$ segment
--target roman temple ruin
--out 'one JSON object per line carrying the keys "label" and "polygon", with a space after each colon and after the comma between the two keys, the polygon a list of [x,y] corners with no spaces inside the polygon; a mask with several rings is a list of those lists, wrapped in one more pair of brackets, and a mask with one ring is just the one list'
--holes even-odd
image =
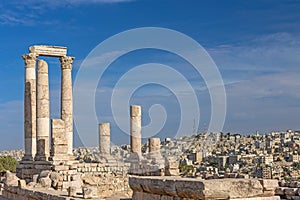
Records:
{"label": "roman temple ruin", "polygon": [[[72,64],[75,57],[67,56],[67,47],[51,46],[30,46],[28,54],[22,55],[25,63],[25,82],[24,105],[24,137],[25,154],[18,168],[18,176],[28,180],[32,179],[32,175],[46,169],[51,169],[54,163],[66,162],[71,160],[73,147],[73,140],[72,89]],[[61,106],[60,119],[52,119],[50,124],[49,80],[48,73],[48,65],[46,61],[42,60],[37,60],[39,56],[55,57],[60,59],[61,67]]]}
{"label": "roman temple ruin", "polygon": [[[73,199],[100,199],[112,197],[116,194],[126,198],[130,197],[134,200],[147,199],[155,199],[159,200],[166,199],[240,199],[259,200],[264,199],[271,200],[280,198],[274,195],[278,184],[278,180],[238,179],[205,180],[196,178],[184,178],[179,176],[179,164],[175,157],[161,153],[161,143],[160,138],[148,138],[147,150],[142,143],[142,108],[138,105],[130,105],[130,147],[127,148],[129,153],[120,159],[113,156],[110,143],[111,137],[110,122],[98,123],[99,155],[100,159],[87,162],[76,160],[73,154],[73,123],[72,74],[72,65],[75,57],[67,56],[67,47],[36,45],[29,47],[29,54],[22,55],[25,62],[24,124],[24,138],[25,154],[18,166],[15,174],[7,172],[4,182],[0,184],[0,194],[7,199],[17,200],[21,199],[26,200],[37,199],[41,200],[54,199],[68,200]],[[50,119],[50,104],[48,63],[43,60],[37,60],[39,56],[46,56],[59,58],[61,66],[61,102],[59,119]]]}

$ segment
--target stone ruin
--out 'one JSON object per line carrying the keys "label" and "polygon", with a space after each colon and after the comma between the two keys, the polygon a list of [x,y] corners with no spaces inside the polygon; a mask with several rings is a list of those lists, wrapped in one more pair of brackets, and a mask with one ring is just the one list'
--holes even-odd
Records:
{"label": "stone ruin", "polygon": [[[24,123],[25,154],[17,168],[17,175],[7,172],[4,184],[0,184],[0,194],[9,199],[22,199],[26,200],[37,199],[41,200],[52,199],[74,199],[108,197],[118,193],[126,194],[127,198],[132,195],[132,200],[149,199],[247,199],[280,199],[273,194],[278,185],[278,181],[274,180],[229,179],[217,180],[203,180],[179,177],[179,170],[176,158],[168,157],[163,158],[160,152],[160,138],[148,138],[148,154],[142,154],[142,119],[141,106],[135,105],[130,106],[130,135],[131,155],[123,162],[119,162],[111,156],[110,141],[110,123],[99,123],[99,147],[101,162],[95,163],[81,163],[73,158],[73,119],[72,110],[73,106],[72,93],[72,65],[74,57],[67,56],[67,48],[55,46],[31,46],[28,54],[22,55],[25,63]],[[60,119],[52,119],[50,124],[48,63],[43,60],[36,60],[40,56],[59,57],[61,64],[61,114]]]}
{"label": "stone ruin", "polygon": [[[161,176],[165,175],[165,162],[161,155],[160,150],[161,143],[159,138],[149,138],[148,141],[149,151],[146,157],[142,156],[142,146],[141,142],[142,132],[141,134],[142,126],[142,121],[141,106],[136,105],[132,105],[130,108],[130,135],[131,155],[129,159],[127,160],[130,164],[129,174],[133,175],[148,176],[146,175],[155,176]],[[177,174],[179,176],[179,170]]]}
{"label": "stone ruin", "polygon": [[[17,169],[17,176],[29,182],[33,180],[33,175],[38,174],[44,170],[52,170],[55,166],[65,164],[73,164],[68,161],[72,161],[73,149],[73,121],[72,82],[72,65],[74,57],[67,56],[67,47],[49,46],[31,46],[29,49],[29,53],[22,56],[25,62],[25,82],[24,105],[24,137],[25,154]],[[36,60],[40,56],[58,57],[61,64],[61,115],[60,119],[52,119],[50,124],[50,112],[49,89],[48,64],[43,60]]]}
{"label": "stone ruin", "polygon": [[[63,188],[73,184],[79,186],[81,181],[75,177],[78,162],[74,161],[73,156],[73,111],[72,88],[72,64],[75,57],[67,56],[67,47],[49,46],[30,46],[29,53],[22,56],[25,62],[25,82],[24,105],[24,137],[25,154],[17,168],[17,177],[32,185],[38,182],[43,187],[47,188],[51,187],[58,188]],[[61,65],[61,98],[60,119],[50,119],[49,79],[48,72],[48,63],[44,60],[36,60],[40,56],[46,56],[59,58]]]}
{"label": "stone ruin", "polygon": [[[72,65],[74,57],[67,56],[67,48],[55,46],[30,46],[28,54],[22,55],[25,62],[25,82],[24,105],[24,130],[25,154],[17,167],[17,171],[14,184],[9,184],[17,187],[18,180],[26,183],[20,186],[33,189],[33,188],[56,189],[54,190],[69,192],[71,197],[79,193],[86,197],[108,196],[117,192],[121,192],[130,195],[130,190],[128,184],[128,171],[129,165],[115,161],[110,155],[110,130],[109,123],[105,123],[99,124],[99,130],[100,150],[101,156],[107,162],[95,163],[81,163],[74,159],[73,152],[73,123],[72,76]],[[49,82],[47,61],[36,59],[40,56],[58,57],[61,63],[61,115],[60,119],[50,119]],[[7,194],[11,194],[9,189],[5,190]]]}

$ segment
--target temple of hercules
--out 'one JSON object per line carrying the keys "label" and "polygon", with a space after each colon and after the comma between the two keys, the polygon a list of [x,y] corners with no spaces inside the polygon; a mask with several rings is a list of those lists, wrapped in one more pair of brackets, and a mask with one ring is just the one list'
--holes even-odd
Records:
{"label": "temple of hercules", "polygon": [[[19,176],[23,178],[27,178],[40,171],[46,169],[51,169],[55,165],[64,163],[72,159],[73,151],[73,116],[72,87],[72,64],[75,57],[67,56],[67,47],[36,45],[29,47],[29,53],[22,56],[24,60],[25,68],[24,117],[24,139],[25,153],[19,166],[17,171]],[[48,73],[49,67],[46,61],[39,58],[39,56],[54,57],[60,59],[61,81],[61,92],[60,115],[60,119],[50,119],[49,78]]]}

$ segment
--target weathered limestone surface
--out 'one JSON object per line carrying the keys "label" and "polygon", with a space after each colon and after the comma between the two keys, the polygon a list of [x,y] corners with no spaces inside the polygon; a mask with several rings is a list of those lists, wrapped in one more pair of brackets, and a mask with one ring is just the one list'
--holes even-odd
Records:
{"label": "weathered limestone surface", "polygon": [[35,174],[37,173],[36,169],[35,169],[32,161],[29,162],[31,163],[26,163],[29,161],[22,161],[17,167],[17,174],[16,172],[18,178],[24,179],[29,182],[31,181],[34,175]]}
{"label": "weathered limestone surface", "polygon": [[[279,197],[274,197],[274,194],[270,193],[264,189],[263,182],[257,179],[220,179],[202,180],[190,178],[172,177],[129,177],[129,184],[134,193],[132,200],[143,199],[147,199],[151,196],[154,199],[173,199],[177,198],[194,199],[251,199],[255,200],[270,199],[279,199]],[[273,185],[267,189],[272,189],[275,184],[276,180],[275,179]],[[266,183],[267,186],[270,183]]]}
{"label": "weathered limestone surface", "polygon": [[[50,200],[48,199],[55,200],[70,200],[70,199],[67,195],[63,193],[63,195],[61,194],[57,194],[57,192],[53,191],[40,191],[36,189],[34,190],[27,189],[23,188],[19,188],[16,186],[5,186],[2,192],[2,196],[7,199],[12,200],[31,200],[35,199],[42,200]],[[75,200],[81,198],[71,198]]]}
{"label": "weathered limestone surface", "polygon": [[8,171],[7,171],[5,175],[4,184],[7,185],[18,186],[19,182],[19,178],[14,174]]}
{"label": "weathered limestone surface", "polygon": [[275,194],[276,187],[277,188],[279,187],[278,180],[266,179],[262,179],[260,180],[262,187],[263,185],[263,189],[265,193],[268,193],[272,195],[276,195]]}
{"label": "weathered limestone surface", "polygon": [[[30,182],[21,191],[18,187],[18,183],[19,179],[12,174],[9,175],[8,187],[4,188],[5,197],[9,196],[9,199],[23,199],[21,196],[25,196],[24,199],[51,199],[61,198],[62,196],[54,193],[63,193],[65,198],[68,196],[68,190],[71,186],[72,191],[72,195],[74,195],[76,189],[77,197],[83,198],[82,191],[82,187],[92,188],[93,192],[97,190],[97,197],[102,198],[109,197],[117,193],[127,197],[131,197],[132,192],[128,184],[128,175],[127,173],[130,165],[122,163],[114,163],[114,165],[109,165],[102,163],[69,163],[71,164],[57,165],[53,166],[53,169],[44,170],[35,178],[35,182]],[[42,193],[44,195],[43,198],[39,195]],[[34,190],[38,191],[37,195]],[[12,184],[16,187],[11,187]],[[43,193],[45,189],[46,193]],[[90,192],[88,190],[86,194]]]}
{"label": "weathered limestone surface", "polygon": [[217,180],[209,180],[205,181],[205,190],[210,191],[216,190],[216,188],[221,192],[228,193],[230,197],[231,198],[252,197],[256,197],[263,196],[264,190],[263,192],[263,187],[258,179],[222,179],[221,181],[216,179]]}
{"label": "weathered limestone surface", "polygon": [[141,155],[136,154],[138,153],[132,153],[130,159],[131,157],[130,163],[131,163],[130,167],[129,174],[143,176],[164,176],[165,170],[165,162],[162,156],[161,157],[160,146],[160,139],[158,138],[151,138],[148,140],[149,148],[149,153],[144,157]]}
{"label": "weathered limestone surface", "polygon": [[161,155],[160,150],[161,143],[159,138],[149,138],[149,154],[144,157],[141,151],[141,131],[142,127],[141,123],[142,121],[141,106],[136,105],[132,105],[130,108],[130,126],[131,152],[130,157],[125,161],[130,163],[130,168],[128,173],[132,175],[147,176],[163,176],[165,172],[165,162]]}
{"label": "weathered limestone surface", "polygon": [[67,52],[67,48],[66,47],[56,46],[37,45],[36,45],[29,47],[29,49],[30,53],[34,53],[40,56],[48,56],[59,57],[66,56]]}
{"label": "weathered limestone surface", "polygon": [[[128,184],[128,174],[127,174],[129,166],[122,163],[115,163],[114,165],[110,165],[99,163],[77,163],[70,165],[56,166],[54,170],[59,173],[58,177],[62,179],[61,181],[62,185],[58,185],[57,189],[67,191],[69,187],[74,187],[78,190],[76,191],[81,193],[81,187],[86,187],[96,189],[98,192],[97,196],[102,197],[107,197],[112,195],[118,192],[121,193],[130,195],[131,191]],[[51,177],[52,172],[49,177]]]}
{"label": "weathered limestone surface", "polygon": [[165,157],[165,175],[168,176],[179,176],[179,163],[177,161],[175,157]]}
{"label": "weathered limestone surface", "polygon": [[83,189],[82,187],[83,198],[86,199],[96,198],[98,197],[97,192],[97,188],[91,187],[84,187]]}
{"label": "weathered limestone surface", "polygon": [[71,197],[75,197],[77,194],[77,188],[75,187],[70,186],[68,189],[68,196]]}
{"label": "weathered limestone surface", "polygon": [[39,60],[38,62],[38,66],[37,87],[37,111],[36,109],[37,115],[37,150],[35,160],[40,161],[47,161],[49,156],[50,149],[49,148],[50,125],[50,114],[49,91],[48,68],[48,67],[47,63],[43,60]]}
{"label": "weathered limestone surface", "polygon": [[148,139],[149,149],[149,159],[151,159],[153,163],[162,164],[164,164],[164,160],[161,155],[160,149],[161,147],[161,143],[160,138],[150,138]]}
{"label": "weathered limestone surface", "polygon": [[54,161],[53,165],[54,164],[58,164],[63,163],[69,159],[68,152],[68,142],[67,138],[65,134],[65,123],[63,120],[59,119],[52,119],[52,129],[51,148],[51,155],[50,160]]}
{"label": "weathered limestone surface", "polygon": [[72,72],[71,74],[72,69],[72,65],[74,58],[75,57],[64,56],[60,57],[62,73],[61,71],[61,119],[65,121],[65,129],[68,142],[68,154],[72,156],[73,144],[73,108],[72,87]]}
{"label": "weathered limestone surface", "polygon": [[18,186],[20,189],[25,188],[26,188],[26,181],[24,180],[18,180]]}
{"label": "weathered limestone surface", "polygon": [[36,153],[36,68],[35,70],[37,54],[33,53],[29,53],[29,54],[22,55],[25,62],[25,81],[24,104],[24,131],[25,141],[24,139],[25,147],[25,154],[23,159],[21,160],[26,161],[32,161]]}
{"label": "weathered limestone surface", "polygon": [[141,106],[133,105],[131,106],[130,107],[130,131],[131,135],[130,136],[131,146],[131,150],[133,153],[137,153],[139,156],[141,153],[141,131],[142,127],[141,122]]}
{"label": "weathered limestone surface", "polygon": [[280,200],[280,197],[278,196],[272,196],[270,197],[254,197],[250,198],[252,197],[248,198],[231,198],[231,200],[243,200],[241,199],[246,200]]}
{"label": "weathered limestone surface", "polygon": [[160,150],[161,143],[160,138],[149,138],[148,143],[149,141],[149,152],[151,153],[155,152],[159,152]]}
{"label": "weathered limestone surface", "polygon": [[100,155],[106,157],[110,155],[110,123],[100,123],[99,126],[99,147]]}

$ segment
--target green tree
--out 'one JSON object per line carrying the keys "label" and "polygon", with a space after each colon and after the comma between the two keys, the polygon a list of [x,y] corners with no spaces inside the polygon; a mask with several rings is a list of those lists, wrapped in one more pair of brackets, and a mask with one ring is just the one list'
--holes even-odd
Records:
{"label": "green tree", "polygon": [[185,164],[180,164],[179,167],[180,172],[185,175],[191,175],[195,170],[193,166]]}
{"label": "green tree", "polygon": [[5,169],[1,163],[0,164],[0,173],[4,171],[5,171]]}
{"label": "green tree", "polygon": [[16,172],[16,166],[18,165],[18,161],[14,158],[11,156],[0,156],[0,172],[3,172],[7,170],[12,172]]}

